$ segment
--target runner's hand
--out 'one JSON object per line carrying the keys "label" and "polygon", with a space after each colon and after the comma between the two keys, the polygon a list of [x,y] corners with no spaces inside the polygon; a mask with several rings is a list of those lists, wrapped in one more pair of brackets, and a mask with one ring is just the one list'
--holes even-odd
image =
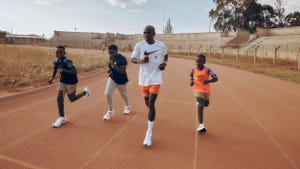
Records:
{"label": "runner's hand", "polygon": [[51,77],[48,81],[49,84],[52,84],[53,78]]}
{"label": "runner's hand", "polygon": [[194,81],[192,80],[191,79],[190,86],[194,86]]}
{"label": "runner's hand", "polygon": [[159,69],[162,71],[165,70],[166,64],[167,63],[163,63],[159,65]]}
{"label": "runner's hand", "polygon": [[203,80],[203,84],[207,84],[211,82],[208,80]]}
{"label": "runner's hand", "polygon": [[146,56],[141,60],[141,63],[148,63],[149,62],[149,58],[150,57]]}

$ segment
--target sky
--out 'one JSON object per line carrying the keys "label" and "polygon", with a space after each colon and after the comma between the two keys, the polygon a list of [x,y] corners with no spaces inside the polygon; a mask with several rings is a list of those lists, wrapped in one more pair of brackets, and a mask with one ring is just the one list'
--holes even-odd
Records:
{"label": "sky", "polygon": [[[153,25],[156,29],[156,33],[162,33],[169,17],[173,28],[173,33],[193,33],[214,31],[213,27],[210,21],[208,14],[210,10],[216,7],[213,0],[84,0],[0,0],[0,30],[4,30],[16,34],[32,34],[43,35],[50,39],[53,35],[54,30],[60,31],[81,32],[88,32],[132,34],[138,34],[142,33],[143,29],[146,25]],[[300,0],[283,0],[283,5],[286,11],[285,14],[296,11],[300,11]],[[262,4],[269,4],[274,7],[275,0],[257,0]]]}

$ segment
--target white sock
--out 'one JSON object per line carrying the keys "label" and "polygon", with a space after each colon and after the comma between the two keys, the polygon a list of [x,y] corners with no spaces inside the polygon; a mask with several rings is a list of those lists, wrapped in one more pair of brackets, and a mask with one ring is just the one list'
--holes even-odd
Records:
{"label": "white sock", "polygon": [[151,134],[152,136],[152,130],[154,122],[155,121],[149,121],[148,119],[148,125],[147,134]]}
{"label": "white sock", "polygon": [[204,123],[200,123],[199,126],[199,127],[204,128],[205,128]]}

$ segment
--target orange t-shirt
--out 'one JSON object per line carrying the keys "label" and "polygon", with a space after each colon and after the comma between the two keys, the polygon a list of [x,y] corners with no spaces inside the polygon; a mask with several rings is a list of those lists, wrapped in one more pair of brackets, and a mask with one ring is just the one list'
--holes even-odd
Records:
{"label": "orange t-shirt", "polygon": [[194,80],[194,90],[195,92],[210,93],[210,83],[206,84],[203,84],[203,80],[209,80],[210,75],[214,74],[211,69],[208,68],[204,66],[205,67],[201,70],[197,69],[197,67],[193,68],[192,71],[193,76]]}

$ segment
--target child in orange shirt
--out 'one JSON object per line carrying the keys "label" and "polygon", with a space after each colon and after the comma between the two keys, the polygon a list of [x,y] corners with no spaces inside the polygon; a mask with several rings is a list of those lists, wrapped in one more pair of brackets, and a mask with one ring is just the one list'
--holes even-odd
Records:
{"label": "child in orange shirt", "polygon": [[216,74],[209,68],[204,65],[206,61],[206,57],[201,54],[196,56],[196,67],[192,68],[190,75],[191,79],[190,86],[194,86],[194,90],[197,103],[197,108],[199,124],[197,131],[201,133],[205,133],[206,129],[203,122],[203,111],[204,107],[208,106],[209,104],[210,87],[210,83],[216,82],[218,79]]}

